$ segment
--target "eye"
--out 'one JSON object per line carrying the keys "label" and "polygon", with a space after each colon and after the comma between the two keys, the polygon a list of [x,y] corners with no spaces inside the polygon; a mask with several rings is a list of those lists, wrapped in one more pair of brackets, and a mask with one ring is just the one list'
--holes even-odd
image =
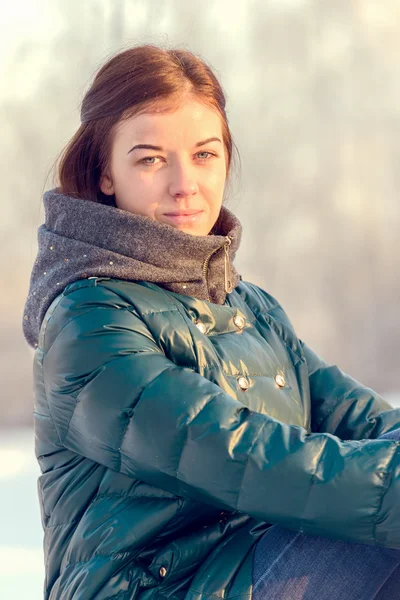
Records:
{"label": "eye", "polygon": [[155,164],[154,162],[146,162],[150,160],[150,161],[157,158],[161,158],[160,157],[154,156],[148,156],[150,157],[145,157],[139,161],[139,163],[151,166]]}
{"label": "eye", "polygon": [[[211,157],[215,157],[216,155],[210,152],[206,151],[201,151],[197,153],[197,155],[202,154],[206,154],[210,156]],[[204,159],[199,159],[202,160],[209,160],[208,158],[206,159],[202,158]]]}
{"label": "eye", "polygon": [[[142,158],[139,162],[139,164],[142,164],[148,166],[152,166],[156,164],[154,160],[158,158],[163,158],[159,156],[149,156]],[[203,155],[208,155],[205,157],[199,157],[199,161],[205,162],[211,159],[211,157],[216,157],[216,155],[215,154],[208,151],[201,151],[196,154],[196,156]]]}

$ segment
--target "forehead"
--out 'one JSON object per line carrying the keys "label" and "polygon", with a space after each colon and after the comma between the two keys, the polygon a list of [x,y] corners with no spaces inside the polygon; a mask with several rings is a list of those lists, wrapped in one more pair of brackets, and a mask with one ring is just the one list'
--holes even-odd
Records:
{"label": "forehead", "polygon": [[[196,101],[191,101],[185,103],[175,110],[165,112],[165,109],[150,113],[144,112],[122,121],[117,128],[117,137],[133,139],[143,141],[160,141],[167,138],[195,143],[200,140],[199,134],[203,138],[221,135],[222,127],[221,117],[216,110]],[[152,139],[156,136],[157,140]]]}

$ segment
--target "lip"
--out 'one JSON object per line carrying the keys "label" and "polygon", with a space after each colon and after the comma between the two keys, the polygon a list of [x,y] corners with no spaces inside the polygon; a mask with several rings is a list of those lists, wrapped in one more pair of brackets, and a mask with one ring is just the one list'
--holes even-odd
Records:
{"label": "lip", "polygon": [[204,212],[200,209],[186,209],[184,210],[176,211],[172,211],[164,214],[169,217],[170,216],[174,217],[183,216],[191,216]]}
{"label": "lip", "polygon": [[171,222],[175,224],[188,224],[193,223],[199,218],[203,215],[204,211],[202,210],[187,209],[187,210],[164,213],[164,217]]}

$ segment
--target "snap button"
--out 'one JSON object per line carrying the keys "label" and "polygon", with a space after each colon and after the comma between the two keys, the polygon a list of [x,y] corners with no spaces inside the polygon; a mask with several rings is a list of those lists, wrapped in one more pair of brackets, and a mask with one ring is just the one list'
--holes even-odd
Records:
{"label": "snap button", "polygon": [[236,327],[240,330],[242,330],[243,329],[245,325],[245,321],[243,317],[239,315],[235,315],[233,321]]}
{"label": "snap button", "polygon": [[164,578],[166,576],[167,572],[166,568],[165,567],[161,567],[159,571],[160,577]]}
{"label": "snap button", "polygon": [[206,332],[206,327],[204,323],[200,321],[198,321],[195,323],[197,327],[202,334],[205,334]]}
{"label": "snap button", "polygon": [[279,374],[274,377],[275,381],[278,386],[279,387],[283,388],[285,385],[285,378],[280,374]]}
{"label": "snap button", "polygon": [[248,391],[246,390],[248,389],[250,384],[249,383],[248,379],[245,377],[239,377],[238,380],[238,384],[240,388],[244,391]]}

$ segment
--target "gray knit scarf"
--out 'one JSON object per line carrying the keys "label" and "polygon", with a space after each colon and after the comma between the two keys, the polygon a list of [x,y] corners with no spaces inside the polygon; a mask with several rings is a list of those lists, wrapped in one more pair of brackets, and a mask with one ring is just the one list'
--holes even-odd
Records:
{"label": "gray knit scarf", "polygon": [[63,195],[55,188],[44,193],[45,223],[38,228],[38,253],[31,273],[29,293],[25,305],[23,320],[23,330],[25,338],[32,347],[37,346],[40,328],[46,312],[55,297],[59,295],[68,284],[82,278],[101,276],[133,281],[145,281],[152,282],[171,291],[224,305],[227,293],[236,287],[240,278],[232,263],[240,242],[242,228],[240,222],[226,207],[222,207],[216,226],[208,236],[193,236],[166,224],[107,205]]}

